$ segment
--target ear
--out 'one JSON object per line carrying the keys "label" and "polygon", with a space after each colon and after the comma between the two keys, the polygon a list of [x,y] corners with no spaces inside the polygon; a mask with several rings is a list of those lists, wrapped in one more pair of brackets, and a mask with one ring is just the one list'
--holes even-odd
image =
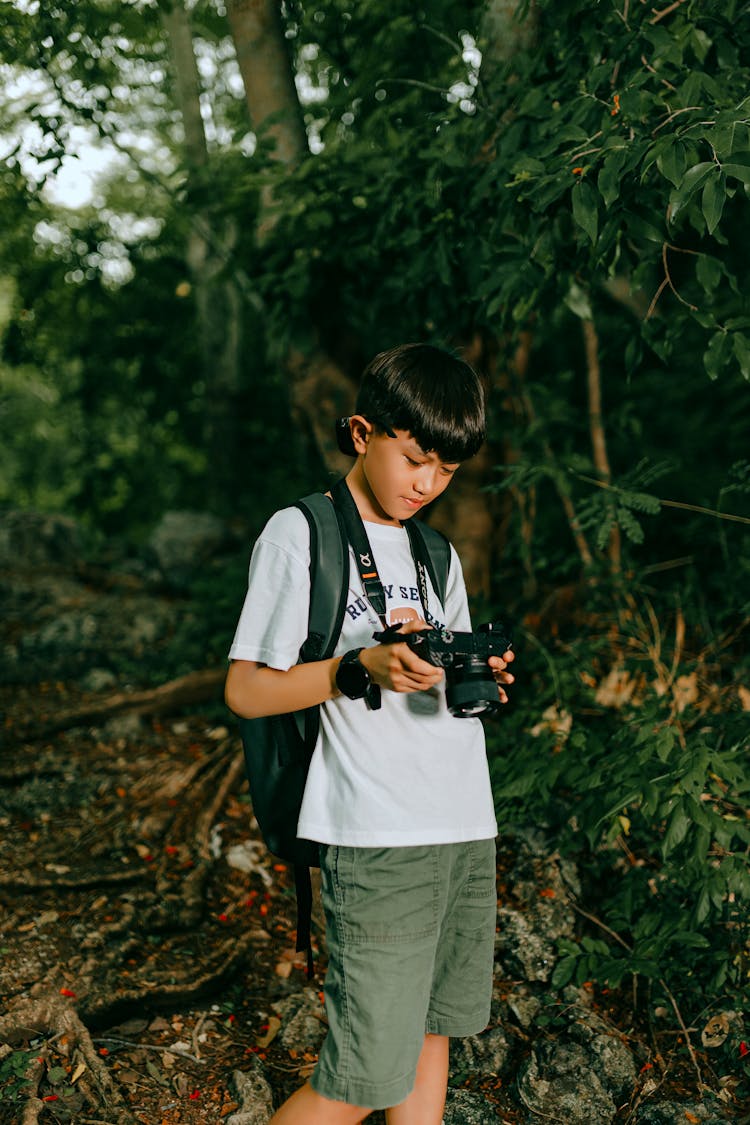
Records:
{"label": "ear", "polygon": [[365,454],[370,435],[373,433],[373,424],[362,415],[352,415],[349,420],[351,434],[354,447],[357,454]]}

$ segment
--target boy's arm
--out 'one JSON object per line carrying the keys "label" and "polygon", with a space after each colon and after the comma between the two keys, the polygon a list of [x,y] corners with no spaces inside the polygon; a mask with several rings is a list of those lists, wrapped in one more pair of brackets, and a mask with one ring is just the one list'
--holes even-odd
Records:
{"label": "boy's arm", "polygon": [[335,684],[335,676],[340,657],[327,660],[295,665],[285,672],[253,661],[235,660],[230,664],[225,687],[225,703],[239,717],[249,719],[301,710],[329,700],[340,694]]}
{"label": "boy's arm", "polygon": [[[274,669],[257,662],[236,659],[230,664],[225,687],[225,701],[230,709],[241,718],[256,718],[300,710],[323,703],[340,695],[335,679],[341,657],[337,656],[326,660],[297,664],[285,671]],[[359,659],[379,686],[398,692],[408,693],[427,690],[442,680],[443,671],[421,659],[404,643],[383,645],[379,644],[361,650]],[[403,632],[410,632],[425,626],[417,622],[406,622]]]}

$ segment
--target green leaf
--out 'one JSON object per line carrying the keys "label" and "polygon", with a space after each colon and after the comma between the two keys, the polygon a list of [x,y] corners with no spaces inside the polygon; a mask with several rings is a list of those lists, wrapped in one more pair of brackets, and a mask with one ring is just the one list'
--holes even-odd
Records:
{"label": "green leaf", "polygon": [[675,187],[679,187],[684,175],[687,159],[685,145],[678,139],[673,144],[660,153],[657,159],[657,166],[664,177],[670,181]]}
{"label": "green leaf", "polygon": [[696,269],[696,275],[699,282],[706,293],[712,293],[717,287],[722,275],[722,264],[718,259],[701,253],[698,258]]}
{"label": "green leaf", "polygon": [[647,219],[641,215],[631,212],[627,214],[627,231],[630,236],[636,238],[642,238],[660,245],[665,241],[665,235],[659,228],[655,226],[651,219]]}
{"label": "green leaf", "polygon": [[734,153],[730,160],[723,164],[722,168],[725,174],[741,180],[746,184],[750,184],[750,153]]}
{"label": "green leaf", "polygon": [[575,315],[582,319],[591,319],[593,315],[589,295],[587,291],[575,281],[571,281],[570,287],[565,297],[565,303]]}
{"label": "green leaf", "polygon": [[726,176],[716,168],[716,173],[710,176],[704,186],[701,205],[704,217],[706,221],[709,234],[713,234],[720,221],[726,197]]}
{"label": "green leaf", "polygon": [[561,988],[568,984],[572,978],[576,967],[577,961],[576,957],[565,957],[557,963],[553,971],[551,979],[551,983],[554,988]]}
{"label": "green leaf", "polygon": [[746,337],[739,333],[735,333],[733,337],[733,349],[741,370],[742,375],[744,379],[750,380],[750,342]]}
{"label": "green leaf", "polygon": [[598,217],[597,194],[590,184],[584,181],[576,184],[572,190],[572,207],[574,220],[585,232],[590,238],[592,243],[596,242],[598,230]]}
{"label": "green leaf", "polygon": [[680,184],[671,195],[670,202],[670,212],[673,221],[679,211],[683,209],[694,193],[702,187],[709,175],[716,167],[713,161],[699,163],[691,167],[684,175]]}
{"label": "green leaf", "polygon": [[607,545],[609,537],[615,522],[614,513],[610,509],[599,523],[596,536],[596,547],[598,551],[603,551]]}
{"label": "green leaf", "polygon": [[619,197],[622,184],[622,169],[628,154],[623,149],[610,154],[605,159],[597,179],[598,188],[607,209]]}
{"label": "green leaf", "polygon": [[617,516],[617,521],[620,527],[624,532],[627,538],[633,543],[640,544],[644,542],[644,533],[640,524],[627,507],[618,507]]}
{"label": "green leaf", "polygon": [[703,358],[704,365],[707,373],[712,380],[717,380],[728,360],[731,346],[730,338],[726,332],[718,331],[713,335],[705,352]]}

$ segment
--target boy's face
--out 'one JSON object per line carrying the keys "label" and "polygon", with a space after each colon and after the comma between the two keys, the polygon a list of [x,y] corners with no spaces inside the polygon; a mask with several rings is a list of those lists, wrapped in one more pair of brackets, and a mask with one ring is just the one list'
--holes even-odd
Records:
{"label": "boy's face", "polygon": [[395,438],[375,431],[371,423],[358,416],[352,419],[352,436],[359,460],[352,473],[352,483],[358,486],[358,507],[363,518],[377,522],[400,523],[409,518],[445,491],[459,465],[443,462],[435,452],[425,453],[408,431],[395,430]]}

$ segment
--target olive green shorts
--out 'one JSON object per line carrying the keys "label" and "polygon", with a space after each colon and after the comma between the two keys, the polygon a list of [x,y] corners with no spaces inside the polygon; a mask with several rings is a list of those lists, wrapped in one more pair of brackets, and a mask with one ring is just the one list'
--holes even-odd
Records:
{"label": "olive green shorts", "polygon": [[481,840],[467,843],[391,848],[359,848],[321,844],[322,889],[329,959],[325,985],[325,999],[329,1030],[310,1084],[323,1097],[373,1109],[389,1108],[404,1101],[414,1086],[417,1063],[426,1033],[461,1037],[478,1033],[487,1026],[490,1011],[497,907],[495,840]]}

